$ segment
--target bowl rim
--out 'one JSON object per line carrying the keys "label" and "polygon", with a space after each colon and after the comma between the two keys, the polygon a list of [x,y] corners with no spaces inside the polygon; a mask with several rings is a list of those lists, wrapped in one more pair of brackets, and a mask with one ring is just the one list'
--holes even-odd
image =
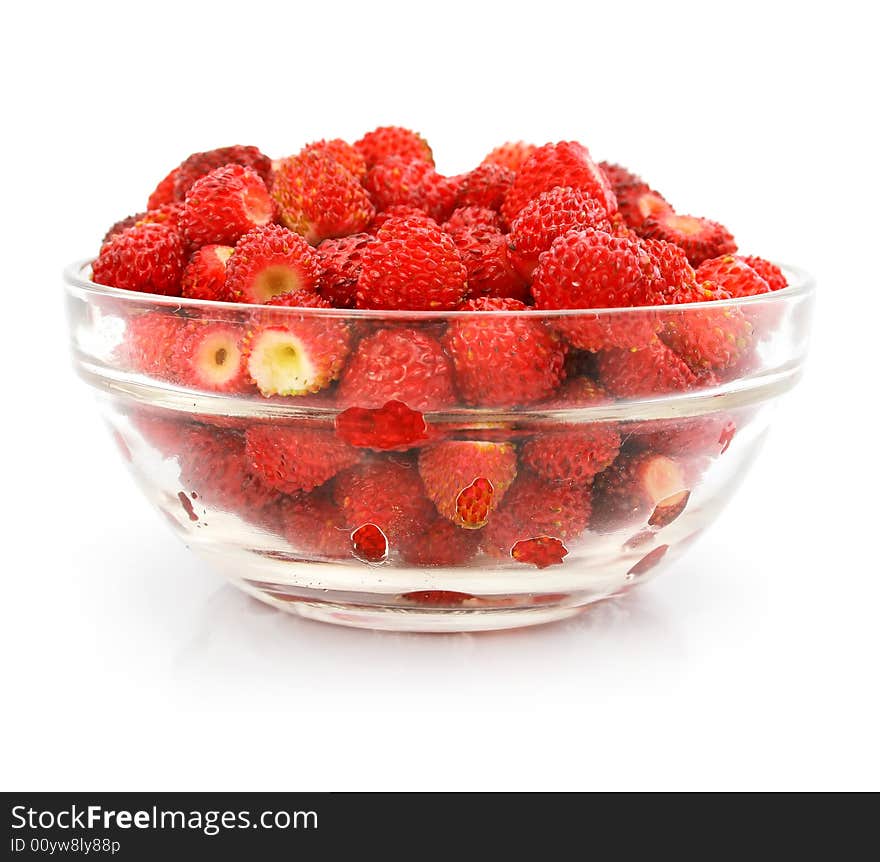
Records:
{"label": "bowl rim", "polygon": [[224,311],[261,308],[276,312],[307,313],[311,316],[334,318],[370,320],[407,320],[420,321],[458,319],[489,315],[508,317],[527,316],[533,318],[537,313],[543,318],[563,318],[581,316],[611,316],[617,314],[654,313],[659,310],[680,312],[695,309],[744,307],[754,303],[779,302],[811,294],[816,290],[815,279],[808,271],[796,266],[777,262],[789,281],[787,287],[768,293],[731,299],[653,306],[564,309],[537,309],[530,307],[520,310],[395,310],[298,307],[196,299],[134,291],[100,284],[90,279],[90,267],[95,258],[84,258],[72,262],[63,269],[63,277],[70,293],[112,297],[118,300],[167,306],[175,310],[200,309]]}

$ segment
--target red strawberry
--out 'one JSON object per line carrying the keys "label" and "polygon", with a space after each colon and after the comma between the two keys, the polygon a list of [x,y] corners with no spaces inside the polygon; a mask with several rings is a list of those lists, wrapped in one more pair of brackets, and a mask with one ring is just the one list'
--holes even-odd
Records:
{"label": "red strawberry", "polygon": [[227,265],[226,286],[228,297],[236,301],[263,304],[275,297],[294,292],[314,292],[318,286],[320,274],[319,259],[316,253],[302,237],[286,228],[275,225],[267,225],[250,231],[239,240]]}
{"label": "red strawberry", "polygon": [[717,456],[724,453],[730,445],[736,433],[736,423],[733,417],[724,413],[677,420],[666,419],[633,423],[625,428],[628,439],[634,442],[639,449],[649,450],[671,456]]}
{"label": "red strawberry", "polygon": [[[687,362],[696,373],[708,369],[722,370],[738,366],[754,344],[753,326],[741,310],[726,304],[719,305],[712,303],[706,310],[690,308],[679,312],[670,312],[663,315],[664,324],[661,333],[662,340]],[[707,291],[712,299],[725,299],[726,293]],[[706,282],[703,288],[708,288],[710,283]]]}
{"label": "red strawberry", "polygon": [[375,211],[358,178],[332,157],[312,149],[283,160],[278,164],[274,176],[272,195],[277,204],[281,222],[304,237],[312,245],[324,239],[346,236],[363,231],[372,221]]}
{"label": "red strawberry", "polygon": [[419,456],[419,470],[428,496],[435,504],[439,513],[459,526],[477,530],[486,524],[492,511],[496,509],[516,475],[517,469],[516,453],[512,444],[480,441],[463,441],[457,440],[439,443],[422,451]]}
{"label": "red strawberry", "polygon": [[118,350],[119,359],[135,370],[160,379],[174,379],[174,356],[178,343],[184,338],[187,324],[186,320],[168,311],[156,311],[130,317],[127,321],[124,342]]}
{"label": "red strawberry", "polygon": [[421,160],[433,166],[434,162],[431,149],[426,140],[416,132],[400,127],[388,126],[390,127],[380,127],[364,135],[354,146],[364,159],[369,167],[391,156],[397,156],[412,160]]}
{"label": "red strawberry", "polygon": [[452,238],[466,268],[469,293],[470,298],[486,297],[515,299],[523,302],[530,298],[528,284],[516,270],[509,254],[507,238],[497,228],[485,227],[476,227],[451,231]]}
{"label": "red strawberry", "polygon": [[770,292],[770,285],[759,273],[742,258],[735,257],[731,255],[725,255],[702,262],[696,272],[697,279],[701,282],[708,281],[721,288],[733,298],[737,298],[756,295]]}
{"label": "red strawberry", "polygon": [[389,540],[383,530],[373,523],[367,523],[351,531],[350,538],[353,555],[366,563],[376,564],[384,562],[387,558],[389,553]]}
{"label": "red strawberry", "polygon": [[180,295],[180,283],[185,264],[183,243],[176,227],[164,224],[145,223],[133,226],[114,235],[103,244],[98,257],[92,264],[92,280],[97,283],[128,290],[174,296]]}
{"label": "red strawberry", "polygon": [[392,547],[396,548],[421,535],[436,516],[431,502],[425,497],[421,480],[415,467],[392,460],[374,460],[359,465],[341,474],[335,481],[334,500],[342,512],[344,522],[353,533],[369,524],[378,528]]}
{"label": "red strawberry", "polygon": [[271,183],[272,161],[255,147],[249,146],[231,146],[193,154],[180,165],[176,172],[174,195],[176,200],[183,201],[195,182],[218,168],[234,164],[249,168],[257,172],[267,186]]}
{"label": "red strawberry", "polygon": [[767,260],[756,256],[746,256],[737,258],[750,267],[760,276],[765,280],[772,292],[786,287],[788,283],[786,278],[781,269],[775,264]]}
{"label": "red strawberry", "polygon": [[255,424],[248,428],[246,434],[246,453],[250,466],[267,484],[283,493],[308,492],[328,481],[341,471],[355,465],[361,457],[358,450],[341,441],[330,431],[308,428]]}
{"label": "red strawberry", "polygon": [[[377,241],[366,249],[357,289],[357,307],[380,309],[436,310],[454,309],[460,304],[467,291],[467,271],[451,238],[437,228],[401,225],[397,219],[388,221],[378,235]],[[396,230],[404,227],[410,228],[397,234]]]}
{"label": "red strawberry", "polygon": [[196,181],[187,193],[182,218],[183,231],[189,243],[195,247],[210,244],[233,245],[242,236],[253,228],[270,224],[274,216],[274,205],[264,182],[254,170],[238,165],[227,165],[216,170]]}
{"label": "red strawberry", "polygon": [[538,148],[534,145],[519,141],[505,143],[493,149],[483,160],[482,164],[494,164],[504,166],[516,173]]}
{"label": "red strawberry", "polygon": [[484,163],[479,166],[463,177],[458,193],[457,202],[457,207],[480,207],[498,211],[514,179],[515,172],[506,166],[493,163]]}
{"label": "red strawberry", "polygon": [[179,173],[179,168],[175,168],[162,179],[148,198],[147,206],[147,210],[154,210],[162,206],[174,203],[177,199],[175,193],[175,188],[177,177]]}
{"label": "red strawberry", "polygon": [[457,230],[480,227],[489,227],[501,230],[501,218],[495,210],[477,206],[464,206],[454,210],[442,227],[448,233],[453,233]]}
{"label": "red strawberry", "polygon": [[602,351],[598,357],[598,373],[601,384],[616,397],[625,398],[666,393],[694,388],[700,382],[697,376],[680,357],[661,341],[655,340],[645,347],[634,350],[617,349]]}
{"label": "red strawberry", "polygon": [[316,247],[321,273],[318,289],[322,297],[335,307],[344,308],[351,308],[355,306],[357,281],[362,267],[364,253],[374,237],[366,233],[358,233],[347,237],[325,240]]}
{"label": "red strawberry", "polygon": [[734,253],[737,249],[733,236],[723,225],[713,221],[688,215],[679,215],[670,211],[655,211],[637,229],[640,236],[647,238],[661,239],[678,245],[684,249],[692,266],[699,266],[703,261],[722,255]]}
{"label": "red strawberry", "polygon": [[145,224],[165,224],[178,230],[183,209],[182,205],[178,203],[167,203],[147,211],[129,216],[115,223],[108,229],[103,238],[102,243],[106,243],[110,238],[128,228]]}
{"label": "red strawberry", "polygon": [[568,377],[550,399],[542,403],[541,408],[547,410],[562,410],[580,407],[613,403],[614,399],[591,377],[584,375]]}
{"label": "red strawberry", "polygon": [[436,221],[430,217],[423,208],[404,204],[392,206],[377,213],[370,226],[369,232],[375,236],[386,224],[394,218],[394,224],[400,226],[406,224],[413,224],[423,227],[439,227]]}
{"label": "red strawberry", "polygon": [[389,450],[404,451],[426,442],[429,438],[429,429],[421,412],[413,410],[400,401],[393,400],[377,408],[350,407],[337,414],[335,421],[335,429],[338,437],[351,445],[362,448],[370,448],[380,451]]}
{"label": "red strawberry", "polygon": [[297,291],[272,300],[269,304],[280,308],[276,313],[263,308],[253,316],[246,344],[248,373],[264,396],[278,395],[297,396],[318,392],[338,377],[350,350],[350,335],[347,324],[342,320],[311,314],[296,314],[295,308],[328,309],[329,305],[315,293]]}
{"label": "red strawberry", "polygon": [[186,493],[197,506],[206,505],[234,513],[249,521],[262,523],[266,508],[277,501],[279,494],[251,470],[245,457],[243,438],[234,432],[187,424],[181,428],[181,434],[174,453],[180,465],[180,481]]}
{"label": "red strawberry", "polygon": [[[558,338],[542,321],[521,302],[511,299],[482,298],[466,302],[461,310],[495,312],[451,320],[442,343],[453,360],[457,388],[464,402],[471,405],[507,407],[535,402],[546,398],[557,388],[563,377],[565,350]],[[500,312],[514,312],[508,316]]]}
{"label": "red strawberry", "polygon": [[685,472],[679,462],[667,456],[647,452],[634,455],[621,456],[612,466],[596,477],[593,487],[594,516],[592,525],[602,531],[639,523],[657,527],[665,526],[680,515],[687,503],[689,494]]}
{"label": "red strawberry", "polygon": [[661,195],[649,187],[641,178],[618,165],[602,162],[599,166],[603,171],[611,184],[621,213],[627,225],[633,228],[639,228],[647,218],[657,213],[672,213],[673,209]]}
{"label": "red strawberry", "polygon": [[279,532],[293,547],[298,553],[305,555],[310,559],[343,560],[351,556],[350,534],[344,524],[340,513],[329,494],[322,489],[313,493],[283,497],[278,503],[274,512]]}
{"label": "red strawberry", "polygon": [[549,248],[556,239],[569,231],[593,228],[610,232],[611,228],[604,206],[587,191],[565,187],[557,187],[543,193],[524,206],[511,225],[509,240],[512,261],[524,278],[531,279],[540,255]]}
{"label": "red strawberry", "polygon": [[196,251],[191,257],[183,273],[181,284],[181,295],[188,298],[203,300],[222,301],[227,299],[226,284],[226,265],[233,252],[233,247],[215,244],[204,246]]}
{"label": "red strawberry", "polygon": [[[478,550],[478,535],[472,531],[459,528],[445,518],[438,518],[421,534],[403,542],[400,549],[402,559],[410,565],[421,567],[445,567],[462,566],[469,562]],[[467,594],[442,591],[421,591],[405,594],[406,599],[424,604],[441,604],[458,603],[471,597]]]}
{"label": "red strawberry", "polygon": [[331,158],[337,162],[350,173],[358,179],[362,179],[367,169],[366,161],[354,146],[341,139],[333,139],[331,140],[322,140],[309,144],[302,148],[300,155],[308,153],[316,153],[322,156]]}
{"label": "red strawberry", "polygon": [[[533,277],[532,292],[538,309],[616,308],[647,305],[651,289],[659,277],[659,271],[647,253],[634,240],[613,236],[600,230],[588,229],[583,231],[572,231],[558,238],[542,256]],[[650,343],[660,325],[654,315],[642,311],[630,314],[619,312],[602,315],[579,315],[554,323],[571,344],[577,348],[593,351],[611,347],[636,348]]]}
{"label": "red strawberry", "polygon": [[594,423],[583,425],[572,425],[566,430],[544,431],[524,444],[521,455],[523,462],[544,479],[554,481],[564,481],[579,485],[588,485],[595,476],[611,464],[619,453],[621,442],[620,436],[614,424]]}
{"label": "red strawberry", "polygon": [[[482,547],[489,555],[509,559],[518,543],[539,539],[555,539],[564,546],[561,550],[565,550],[586,528],[591,518],[590,488],[563,482],[548,483],[531,474],[523,473],[515,481],[501,506],[493,515],[482,534]],[[520,555],[530,562],[530,545],[520,546]],[[540,542],[545,548],[548,542]]]}
{"label": "red strawberry", "polygon": [[576,142],[563,142],[555,144],[548,144],[538,148],[522,166],[517,173],[513,184],[505,197],[501,211],[510,224],[529,201],[557,186],[565,186],[584,189],[599,201],[609,215],[617,211],[617,206],[613,191],[605,176],[592,159],[587,148]]}
{"label": "red strawberry", "polygon": [[372,166],[364,179],[364,186],[377,210],[382,210],[399,205],[421,208],[437,221],[444,221],[455,207],[457,190],[452,180],[437,173],[432,164],[424,161],[392,156]]}
{"label": "red strawberry", "polygon": [[521,563],[533,565],[540,569],[555,565],[561,565],[568,551],[563,542],[555,537],[540,536],[540,537],[517,541],[511,550],[510,554],[512,558]]}
{"label": "red strawberry", "polygon": [[203,321],[190,321],[187,327],[185,337],[178,342],[174,351],[173,364],[177,377],[183,384],[192,388],[224,392],[235,392],[247,389],[250,385],[242,344],[244,332],[240,327],[230,323]]}
{"label": "red strawberry", "polygon": [[413,410],[423,412],[441,410],[454,405],[456,401],[451,363],[436,339],[425,332],[413,329],[382,329],[363,339],[359,344],[343,373],[337,391],[339,405],[378,408],[390,401],[401,401]]}

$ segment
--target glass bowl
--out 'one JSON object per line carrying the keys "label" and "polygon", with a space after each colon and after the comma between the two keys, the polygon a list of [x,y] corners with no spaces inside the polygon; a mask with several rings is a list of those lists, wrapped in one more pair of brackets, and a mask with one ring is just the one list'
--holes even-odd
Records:
{"label": "glass bowl", "polygon": [[[272,307],[192,300],[123,291],[90,282],[89,262],[79,262],[64,272],[74,367],[94,389],[113,436],[139,486],[182,539],[240,589],[277,608],[321,621],[368,628],[432,632],[504,629],[559,620],[644,583],[668,566],[715,520],[746,473],[768,428],[772,406],[800,377],[807,349],[815,286],[804,272],[785,266],[788,288],[740,300],[651,308],[545,312],[400,312]],[[569,346],[600,336],[612,340],[639,329],[699,338],[732,322],[740,336],[725,367],[670,383],[665,375],[615,378],[616,397],[598,397],[592,379],[606,380],[608,361],[627,363],[629,350],[596,354]],[[485,327],[502,332],[489,364],[449,383],[450,360],[441,345],[486,337]],[[398,349],[371,357],[375,389],[345,381],[354,354],[369,338],[374,346],[390,340]],[[332,373],[343,377],[311,394],[281,394],[319,379],[309,344],[330,344]],[[556,371],[526,403],[511,401],[529,357]],[[168,371],[183,339],[209,327],[216,337],[198,339],[199,375]],[[265,393],[242,373],[250,364]]]}

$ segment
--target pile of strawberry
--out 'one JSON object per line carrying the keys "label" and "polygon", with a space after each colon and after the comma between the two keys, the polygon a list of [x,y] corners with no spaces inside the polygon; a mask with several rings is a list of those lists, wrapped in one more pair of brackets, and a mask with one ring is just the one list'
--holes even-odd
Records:
{"label": "pile of strawberry", "polygon": [[[769,321],[767,312],[713,301],[770,293],[787,285],[780,268],[761,258],[739,256],[732,234],[715,221],[677,213],[665,198],[623,167],[594,161],[581,143],[503,144],[466,175],[444,176],[436,171],[431,149],[420,135],[399,127],[382,127],[353,143],[321,140],[275,162],[253,146],[233,146],[192,155],[169,173],[149,197],[146,210],[111,226],[91,270],[94,282],[129,290],[226,303],[165,308],[129,315],[120,359],[141,373],[200,390],[315,403],[337,410],[333,427],[142,420],[142,430],[165,454],[199,453],[181,467],[188,498],[242,513],[279,531],[303,552],[384,560],[392,553],[420,565],[463,563],[479,551],[540,565],[560,561],[571,541],[587,528],[613,528],[624,522],[659,529],[684,508],[697,464],[725,449],[733,432],[731,417],[621,429],[611,425],[565,426],[521,439],[500,432],[445,437],[422,415],[457,407],[562,409],[713,385],[748,371]],[[427,320],[407,314],[351,317],[333,308],[404,312],[472,312]],[[633,312],[590,313],[610,307]]]}

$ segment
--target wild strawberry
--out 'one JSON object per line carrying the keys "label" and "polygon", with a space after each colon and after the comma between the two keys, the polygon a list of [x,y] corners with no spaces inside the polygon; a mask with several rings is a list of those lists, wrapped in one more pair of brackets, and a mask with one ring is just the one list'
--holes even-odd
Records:
{"label": "wild strawberry", "polygon": [[736,421],[730,414],[718,413],[693,418],[652,420],[630,424],[624,429],[628,439],[640,450],[648,450],[674,457],[719,456],[728,449],[736,433]]}
{"label": "wild strawberry", "polygon": [[179,173],[179,168],[175,168],[162,179],[148,198],[147,206],[147,210],[154,210],[164,205],[172,204],[177,201],[175,193],[175,188],[177,177]]}
{"label": "wild strawberry", "polygon": [[374,237],[366,233],[358,233],[346,237],[324,240],[316,248],[321,273],[318,288],[319,294],[335,307],[350,308],[355,306],[357,282],[362,267],[364,253]]}
{"label": "wild strawberry", "polygon": [[97,283],[128,290],[174,296],[180,295],[180,283],[185,263],[183,243],[176,228],[165,224],[147,223],[136,225],[110,237],[102,246],[98,258],[92,263],[92,280]]}
{"label": "wild strawberry", "polygon": [[413,224],[423,227],[439,227],[438,223],[426,213],[424,208],[404,204],[392,206],[384,210],[377,212],[369,228],[369,233],[376,236],[382,228],[393,219],[395,224],[399,226]]}
{"label": "wild strawberry", "polygon": [[334,424],[337,436],[351,445],[360,448],[369,448],[379,451],[404,451],[427,442],[430,437],[430,430],[422,413],[411,409],[404,403],[396,400],[392,400],[377,408],[349,407],[337,414]]}
{"label": "wild strawberry", "polygon": [[322,488],[312,493],[283,497],[275,507],[277,529],[296,551],[310,559],[343,560],[351,556],[350,533],[346,528],[340,513],[329,494]]}
{"label": "wild strawberry", "polygon": [[442,410],[455,404],[456,398],[453,386],[452,364],[435,338],[425,332],[413,329],[382,329],[363,339],[358,345],[343,373],[336,392],[339,405],[378,408],[390,401],[400,401],[413,410],[422,412]]}
{"label": "wild strawberry", "polygon": [[[612,403],[614,400],[592,377],[581,374],[573,377],[570,369],[569,376],[549,399],[541,404],[541,408],[547,410],[563,410],[577,407],[592,406]],[[593,354],[585,354],[593,358]]]}
{"label": "wild strawberry", "polygon": [[368,168],[384,160],[390,156],[397,156],[411,160],[420,160],[432,165],[434,164],[431,148],[423,137],[417,133],[400,127],[388,126],[390,127],[380,127],[364,135],[354,146],[364,159]]}
{"label": "wild strawberry", "polygon": [[565,350],[558,338],[535,313],[529,312],[523,303],[512,299],[482,298],[466,302],[461,310],[489,312],[451,320],[442,343],[453,360],[457,388],[464,402],[471,405],[506,407],[531,403],[548,397],[562,381]]}
{"label": "wild strawberry", "polygon": [[688,303],[713,298],[706,295],[705,289],[698,284],[695,271],[689,262],[683,248],[663,240],[645,239],[638,239],[639,244],[644,251],[648,253],[658,270],[659,278],[655,279],[649,288],[649,304],[665,304]]}
{"label": "wild strawberry", "polygon": [[578,485],[588,485],[595,476],[611,464],[620,452],[621,438],[614,424],[593,423],[579,426],[573,425],[567,430],[545,431],[525,443],[522,450],[522,459],[533,471],[546,480],[563,481]]}
{"label": "wild strawberry", "polygon": [[262,523],[266,509],[275,504],[279,496],[277,491],[262,481],[261,477],[251,470],[245,456],[244,438],[235,432],[189,424],[183,430],[183,436],[174,453],[180,466],[180,480],[185,492],[196,507],[205,505],[231,512],[248,521]]}
{"label": "wild strawberry", "polygon": [[318,429],[260,424],[253,424],[246,432],[246,455],[251,468],[269,485],[284,493],[291,494],[300,491],[308,492],[328,481],[341,471],[355,465],[360,459],[360,451],[337,439],[332,432]]}
{"label": "wild strawberry", "polygon": [[[694,371],[698,372],[709,369],[722,370],[736,366],[746,355],[754,343],[752,323],[740,309],[729,305],[713,303],[704,310],[690,308],[685,311],[664,313],[661,339],[688,363]],[[721,299],[726,297],[719,292],[710,292],[710,297]],[[703,287],[709,287],[708,281]]]}
{"label": "wild strawberry", "polygon": [[470,529],[477,529],[486,525],[490,515],[499,505],[517,472],[516,452],[512,444],[481,441],[456,441],[442,442],[421,451],[419,457],[419,470],[428,496],[434,503],[439,513],[457,525]]}
{"label": "wild strawberry", "polygon": [[700,380],[683,359],[662,342],[657,339],[645,347],[637,349],[615,349],[602,351],[598,357],[598,373],[601,384],[616,397],[625,398],[687,390],[695,387]]}
{"label": "wild strawberry", "polygon": [[272,161],[254,146],[231,146],[193,154],[186,159],[178,168],[175,177],[174,198],[179,201],[183,201],[195,182],[218,168],[230,165],[239,165],[256,171],[267,186],[271,184]]}
{"label": "wild strawberry", "polygon": [[454,309],[460,304],[467,291],[467,271],[451,238],[437,228],[413,226],[400,234],[395,233],[396,220],[391,220],[384,225],[375,242],[366,249],[357,289],[357,307],[379,309],[436,310]]}
{"label": "wild strawberry", "polygon": [[231,392],[242,391],[250,386],[242,344],[244,332],[240,327],[230,323],[202,321],[190,321],[186,329],[185,335],[175,346],[173,365],[178,378],[185,386],[212,391]]}
{"label": "wild strawberry", "polygon": [[[532,291],[538,309],[618,308],[646,305],[649,300],[651,286],[659,276],[659,272],[648,254],[633,240],[613,236],[603,231],[588,229],[567,233],[555,240],[548,251],[543,254],[533,276]],[[631,314],[620,312],[591,316],[586,314],[558,320],[554,324],[574,347],[592,351],[613,347],[636,348],[651,343],[660,324],[652,314],[642,311]]]}
{"label": "wild strawberry", "polygon": [[316,253],[301,236],[281,226],[267,225],[250,231],[241,238],[227,264],[226,287],[228,297],[235,301],[259,304],[265,303],[275,297],[294,292],[315,292],[320,276],[319,258]]}
{"label": "wild strawberry", "polygon": [[731,297],[737,298],[762,294],[770,292],[770,285],[754,268],[747,263],[745,258],[738,258],[730,254],[704,261],[697,269],[696,273],[697,279],[701,282],[708,281],[722,289]]}
{"label": "wild strawberry", "polygon": [[275,312],[263,308],[254,315],[245,344],[248,373],[263,395],[299,396],[320,391],[338,377],[350,349],[350,334],[346,323],[340,319],[323,318],[319,315],[297,314],[295,308],[321,309],[331,307],[315,293],[297,291],[269,301],[270,306],[287,306]]}
{"label": "wild strawberry", "polygon": [[196,181],[187,193],[182,218],[183,231],[190,245],[196,247],[209,244],[233,245],[242,236],[253,228],[270,224],[274,217],[274,204],[263,181],[255,171],[238,165],[227,165],[216,170]]}
{"label": "wild strawberry", "polygon": [[483,160],[482,164],[494,164],[503,166],[516,173],[535,151],[538,148],[534,145],[520,141],[505,143],[493,149]]}
{"label": "wild strawberry", "polygon": [[637,229],[639,235],[646,238],[660,239],[678,245],[684,249],[691,264],[696,267],[706,260],[722,255],[734,253],[737,249],[733,236],[723,225],[713,221],[688,215],[679,215],[671,211],[654,211]]}
{"label": "wild strawberry", "polygon": [[530,298],[528,284],[516,270],[510,258],[507,239],[498,229],[489,227],[478,227],[452,231],[451,236],[466,268],[469,298],[489,297],[496,298],[509,298],[524,301]]}
{"label": "wild strawberry", "polygon": [[341,139],[316,141],[303,147],[299,154],[316,153],[322,156],[332,158],[359,180],[365,175],[367,168],[366,161],[354,146]]}
{"label": "wild strawberry", "polygon": [[493,210],[499,210],[506,194],[514,180],[515,172],[509,168],[502,165],[485,162],[463,177],[458,193],[456,204],[459,208],[472,206],[486,208]]}
{"label": "wild strawberry", "polygon": [[110,238],[128,228],[145,224],[165,224],[178,230],[183,208],[180,203],[167,203],[150,210],[127,217],[113,224],[107,231],[102,239],[102,243],[106,243]]}
{"label": "wild strawberry", "polygon": [[380,211],[398,205],[403,205],[420,208],[437,221],[444,221],[455,207],[457,191],[451,179],[438,174],[430,163],[421,160],[392,156],[371,166],[364,180],[364,185],[376,209]]}
{"label": "wild strawberry", "polygon": [[442,226],[444,231],[451,234],[457,230],[481,227],[489,227],[501,231],[501,220],[499,214],[494,210],[476,206],[465,206],[455,209],[447,220]]}
{"label": "wild strawberry", "polygon": [[587,191],[565,187],[556,187],[536,197],[523,208],[512,223],[509,237],[510,257],[517,269],[524,278],[531,279],[541,254],[550,248],[555,239],[572,230],[581,230],[593,228],[610,232],[611,228],[604,206]]}
{"label": "wild strawberry", "polygon": [[620,526],[640,523],[655,527],[665,526],[680,515],[687,504],[690,492],[685,472],[679,462],[667,456],[648,452],[622,456],[613,465],[596,477],[593,487],[594,516],[593,527],[602,530],[616,529]]}
{"label": "wild strawberry", "polygon": [[[555,553],[560,554],[587,528],[591,514],[590,488],[563,482],[549,483],[527,472],[520,475],[509,490],[504,501],[481,533],[482,547],[490,556],[516,559],[513,553],[517,545],[535,540],[555,540],[564,547]],[[518,549],[527,563],[532,555],[528,544]]]}
{"label": "wild strawberry", "polygon": [[781,269],[775,264],[762,258],[755,256],[738,257],[738,259],[753,269],[760,276],[765,279],[772,292],[786,287],[788,283],[786,278]]}
{"label": "wild strawberry", "polygon": [[[478,550],[478,533],[457,527],[447,519],[440,517],[434,520],[421,535],[411,537],[402,542],[400,549],[402,559],[410,565],[421,567],[450,567],[464,565],[472,559]],[[423,604],[458,604],[472,597],[467,594],[444,591],[420,591],[406,594],[403,598]]]}
{"label": "wild strawberry", "polygon": [[295,156],[282,160],[275,171],[272,191],[272,195],[278,206],[279,218],[287,227],[302,235],[312,245],[324,239],[351,235],[365,230],[375,215],[375,210],[357,177],[332,157],[315,150],[306,150]]}
{"label": "wild strawberry", "polygon": [[181,283],[181,295],[188,298],[201,300],[222,301],[227,299],[226,282],[226,265],[233,252],[233,247],[215,244],[204,246],[193,253],[183,273]]}
{"label": "wild strawberry", "polygon": [[617,211],[617,206],[613,191],[606,177],[592,159],[587,148],[576,142],[563,142],[555,144],[548,144],[538,148],[522,166],[504,200],[501,211],[510,224],[530,200],[557,186],[564,186],[584,189],[598,201],[609,215]]}
{"label": "wild strawberry", "polygon": [[376,460],[363,463],[339,475],[335,480],[334,501],[341,510],[344,522],[353,533],[369,524],[378,529],[392,548],[396,548],[422,534],[436,516],[431,502],[426,498],[418,472],[413,466],[393,460]]}
{"label": "wild strawberry", "polygon": [[599,166],[603,171],[611,184],[621,213],[627,225],[633,228],[639,228],[649,216],[659,213],[672,213],[673,209],[661,195],[649,187],[641,178],[618,165],[602,162]]}
{"label": "wild strawberry", "polygon": [[127,321],[124,340],[117,352],[118,358],[132,369],[156,378],[174,380],[174,355],[178,344],[185,336],[187,321],[173,313],[166,311],[155,311],[129,317]]}

